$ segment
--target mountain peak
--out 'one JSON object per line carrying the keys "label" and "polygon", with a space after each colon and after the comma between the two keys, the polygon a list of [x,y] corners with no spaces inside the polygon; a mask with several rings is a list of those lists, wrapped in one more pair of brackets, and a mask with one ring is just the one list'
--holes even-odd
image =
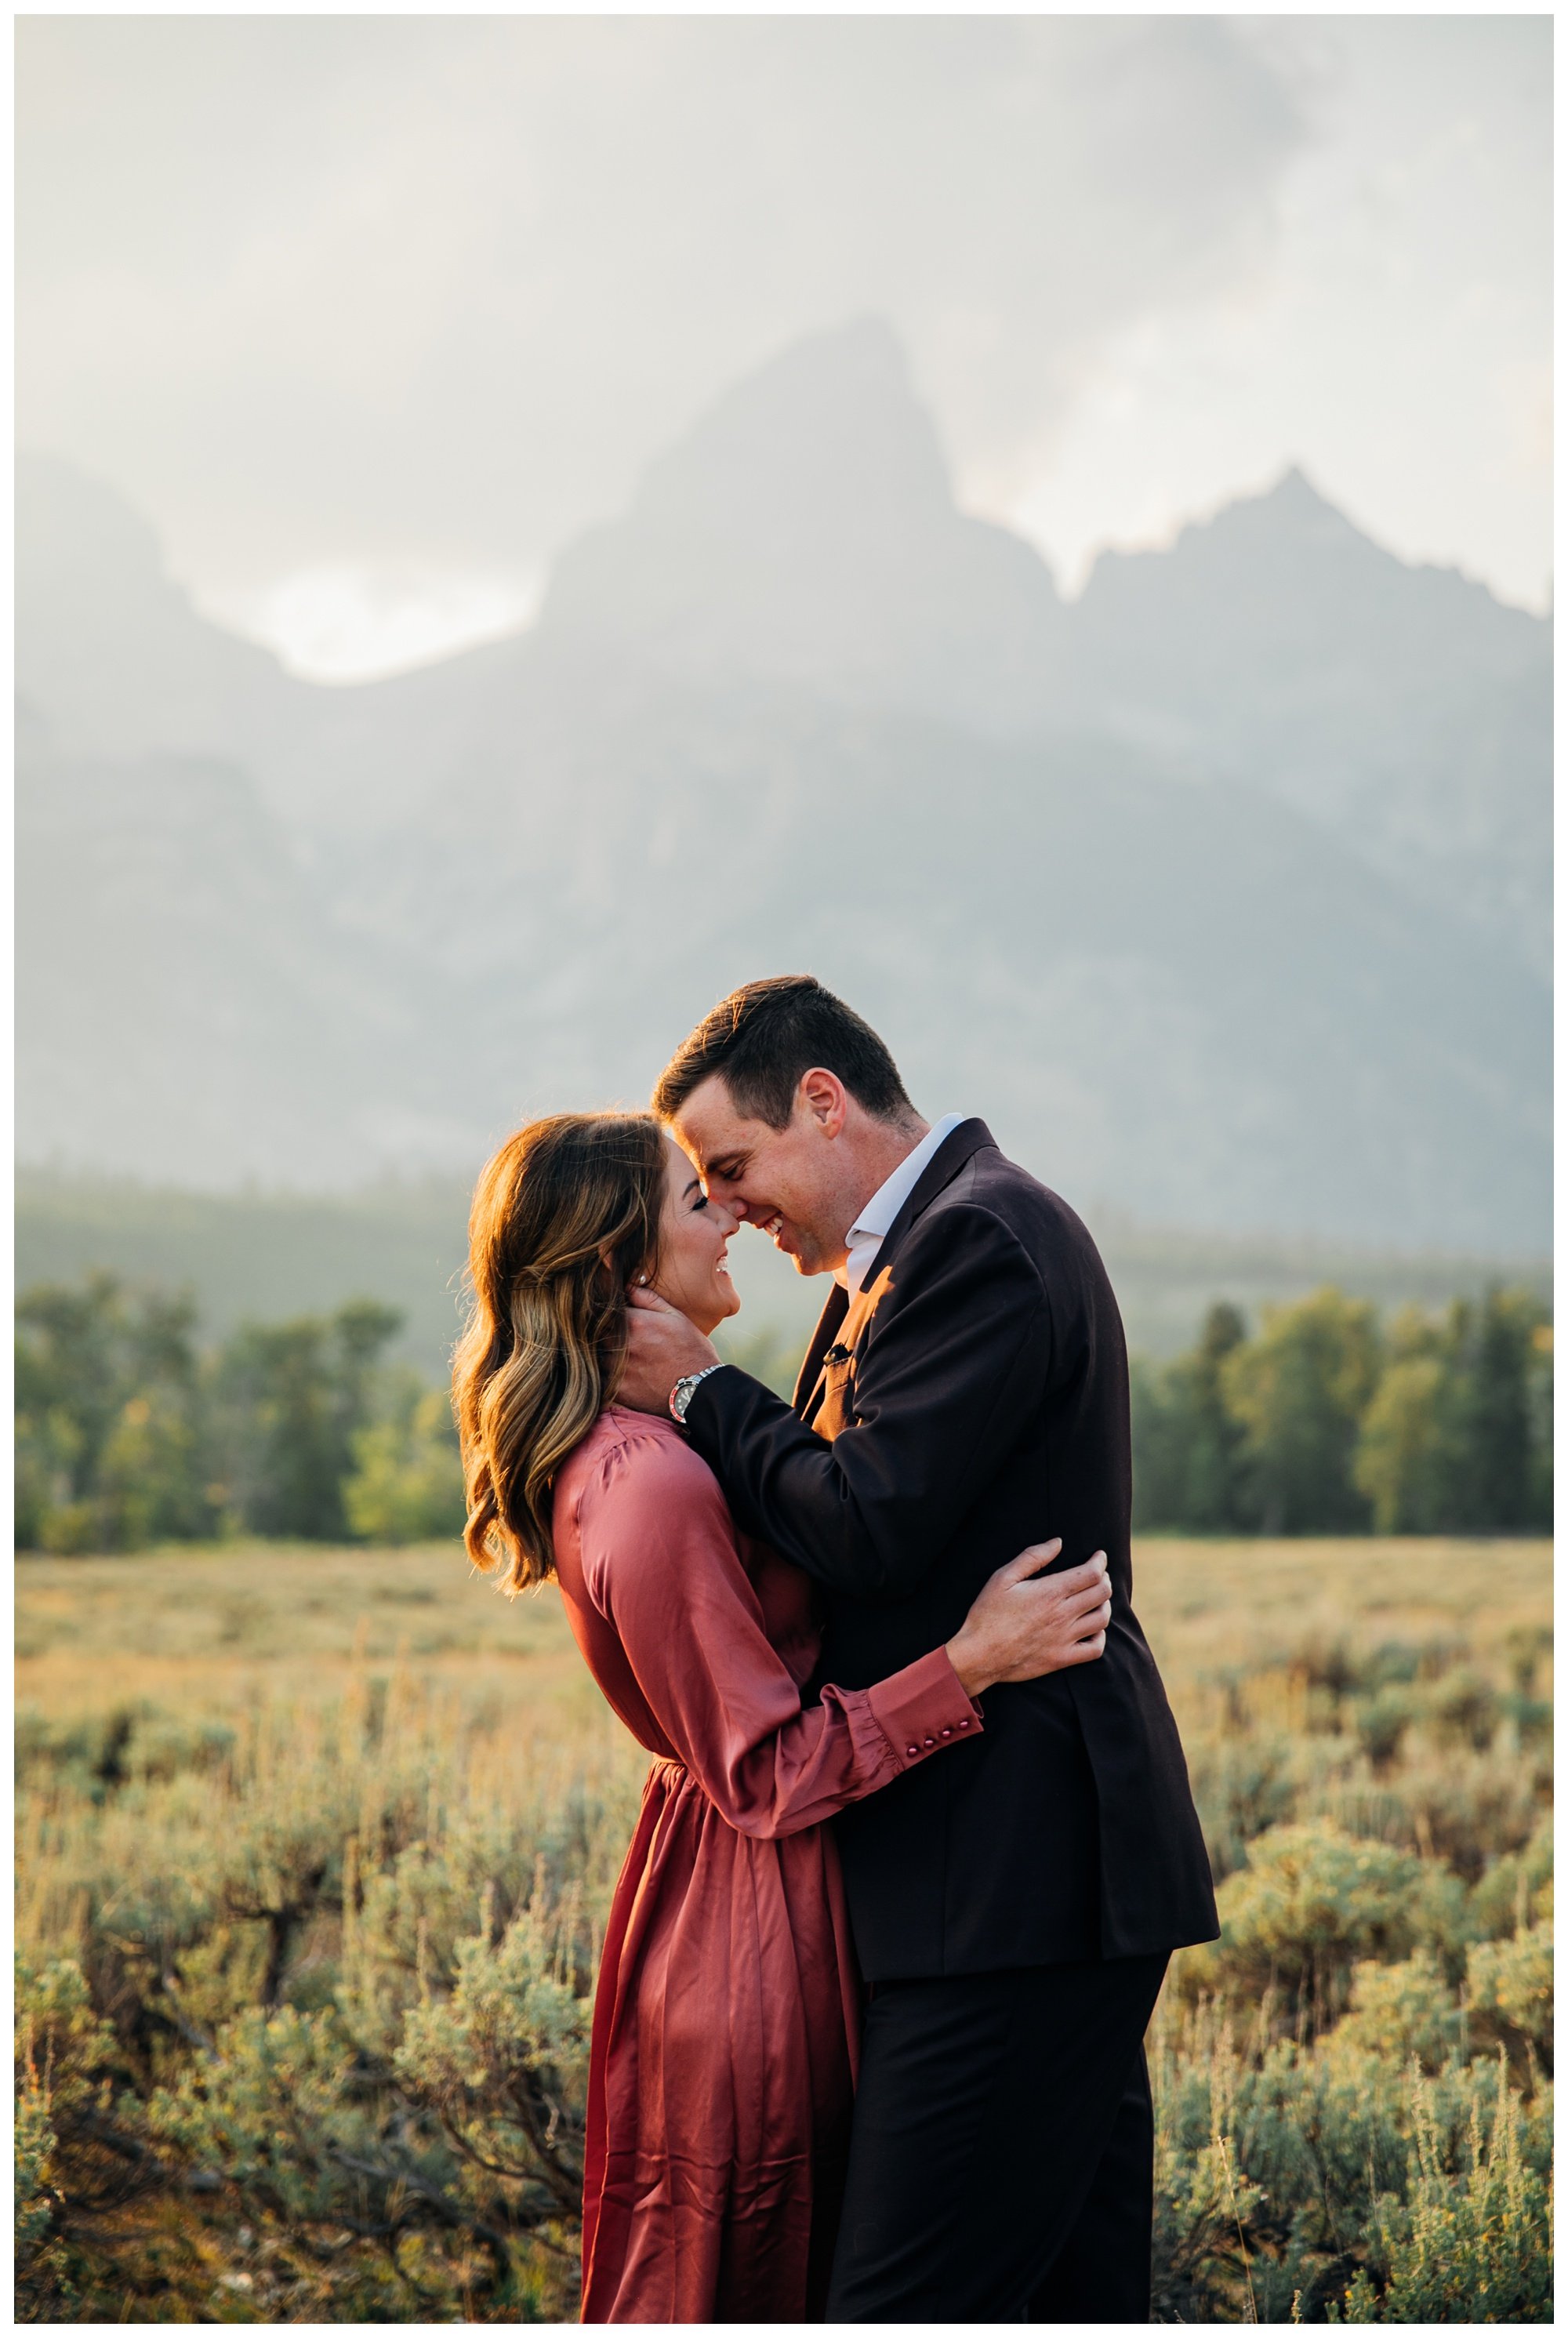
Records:
{"label": "mountain peak", "polygon": [[755,526],[788,533],[906,516],[912,509],[947,514],[953,502],[946,465],[932,419],[917,399],[904,348],[886,320],[867,315],[792,344],[727,391],[669,451],[649,467],[632,509],[650,520],[678,514],[683,526]]}
{"label": "mountain peak", "polygon": [[[1527,655],[1541,634],[1541,620],[1500,603],[1487,586],[1450,567],[1406,559],[1378,542],[1326,496],[1294,462],[1269,487],[1237,496],[1209,515],[1189,521],[1164,549],[1107,550],[1097,558],[1078,606],[1104,621],[1175,594],[1212,593],[1223,603],[1223,624],[1230,634],[1285,622],[1298,628],[1308,602],[1314,604],[1313,629],[1349,648],[1357,637],[1373,638],[1387,622],[1414,653],[1417,609],[1442,631],[1456,621],[1461,604],[1485,637]],[[1419,654],[1433,653],[1429,640]]]}
{"label": "mountain peak", "polygon": [[1299,464],[1292,462],[1286,467],[1273,486],[1257,497],[1240,499],[1271,502],[1279,508],[1305,511],[1320,509],[1332,511],[1336,509],[1310,480]]}
{"label": "mountain peak", "polygon": [[1391,558],[1311,481],[1298,464],[1291,463],[1271,487],[1254,496],[1240,498],[1218,516],[1221,521],[1239,511],[1252,510],[1259,520],[1266,519],[1270,526],[1286,528],[1298,538],[1305,537],[1318,545],[1356,543]]}
{"label": "mountain peak", "polygon": [[609,641],[671,671],[806,679],[838,693],[922,699],[939,669],[960,673],[943,706],[995,707],[1034,686],[1040,629],[1060,612],[1054,583],[1040,555],[1020,539],[957,511],[937,430],[916,394],[902,344],[884,319],[862,316],[792,345],[723,395],[644,476],[625,517],[579,540],[557,564],[538,629],[545,641],[572,634]]}
{"label": "mountain peak", "polygon": [[1254,493],[1240,495],[1205,518],[1191,522],[1181,531],[1174,548],[1178,553],[1209,543],[1217,548],[1250,546],[1317,551],[1358,547],[1382,560],[1394,559],[1360,529],[1311,481],[1299,465],[1292,462],[1270,486]]}

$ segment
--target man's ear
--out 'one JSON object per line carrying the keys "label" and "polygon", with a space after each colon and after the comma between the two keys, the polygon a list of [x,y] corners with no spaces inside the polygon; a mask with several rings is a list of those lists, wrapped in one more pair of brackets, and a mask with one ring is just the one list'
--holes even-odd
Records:
{"label": "man's ear", "polygon": [[823,1067],[812,1067],[802,1075],[797,1093],[810,1118],[817,1123],[824,1135],[833,1139],[842,1133],[848,1106],[848,1093],[838,1076]]}

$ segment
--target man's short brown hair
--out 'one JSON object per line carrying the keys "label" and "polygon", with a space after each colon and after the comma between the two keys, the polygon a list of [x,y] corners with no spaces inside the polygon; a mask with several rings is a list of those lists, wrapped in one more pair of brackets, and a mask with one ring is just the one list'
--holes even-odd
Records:
{"label": "man's short brown hair", "polygon": [[652,1108],[663,1120],[672,1120],[691,1094],[713,1074],[721,1075],[737,1112],[779,1130],[789,1123],[800,1077],[815,1066],[833,1072],[865,1110],[881,1119],[897,1122],[914,1112],[895,1063],[885,1044],[863,1019],[810,975],[789,975],[744,984],[711,1009],[671,1060],[653,1091]]}

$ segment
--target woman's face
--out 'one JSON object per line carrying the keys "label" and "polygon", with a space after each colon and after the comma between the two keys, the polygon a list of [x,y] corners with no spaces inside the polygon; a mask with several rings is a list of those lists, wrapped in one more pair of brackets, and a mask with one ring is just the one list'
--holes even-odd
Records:
{"label": "woman's face", "polygon": [[709,1201],[689,1155],[666,1135],[666,1181],[660,1243],[661,1267],[652,1287],[659,1295],[681,1311],[705,1334],[739,1310],[740,1301],[730,1279],[726,1262],[727,1243],[739,1220],[720,1204]]}

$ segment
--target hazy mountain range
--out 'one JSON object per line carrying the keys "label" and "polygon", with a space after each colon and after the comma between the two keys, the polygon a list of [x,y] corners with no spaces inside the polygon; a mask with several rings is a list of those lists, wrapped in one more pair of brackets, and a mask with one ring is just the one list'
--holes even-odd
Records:
{"label": "hazy mountain range", "polygon": [[24,457],[18,483],[19,1153],[188,1184],[348,1184],[381,1168],[465,1170],[525,1109],[644,1095],[671,1046],[716,996],[749,974],[811,967],[884,1029],[923,1108],[982,1110],[1008,1145],[1069,1195],[1169,1223],[1525,1253],[1549,1240],[1550,626],[1449,571],[1411,567],[1376,547],[1295,473],[1155,553],[1104,556],[1073,604],[1030,545],[955,508],[942,451],[890,332],[868,321],[805,342],[734,389],[649,472],[628,513],[566,550],[530,632],[383,683],[308,684],[201,618],[163,573],[155,535],[113,491],[46,457]]}

